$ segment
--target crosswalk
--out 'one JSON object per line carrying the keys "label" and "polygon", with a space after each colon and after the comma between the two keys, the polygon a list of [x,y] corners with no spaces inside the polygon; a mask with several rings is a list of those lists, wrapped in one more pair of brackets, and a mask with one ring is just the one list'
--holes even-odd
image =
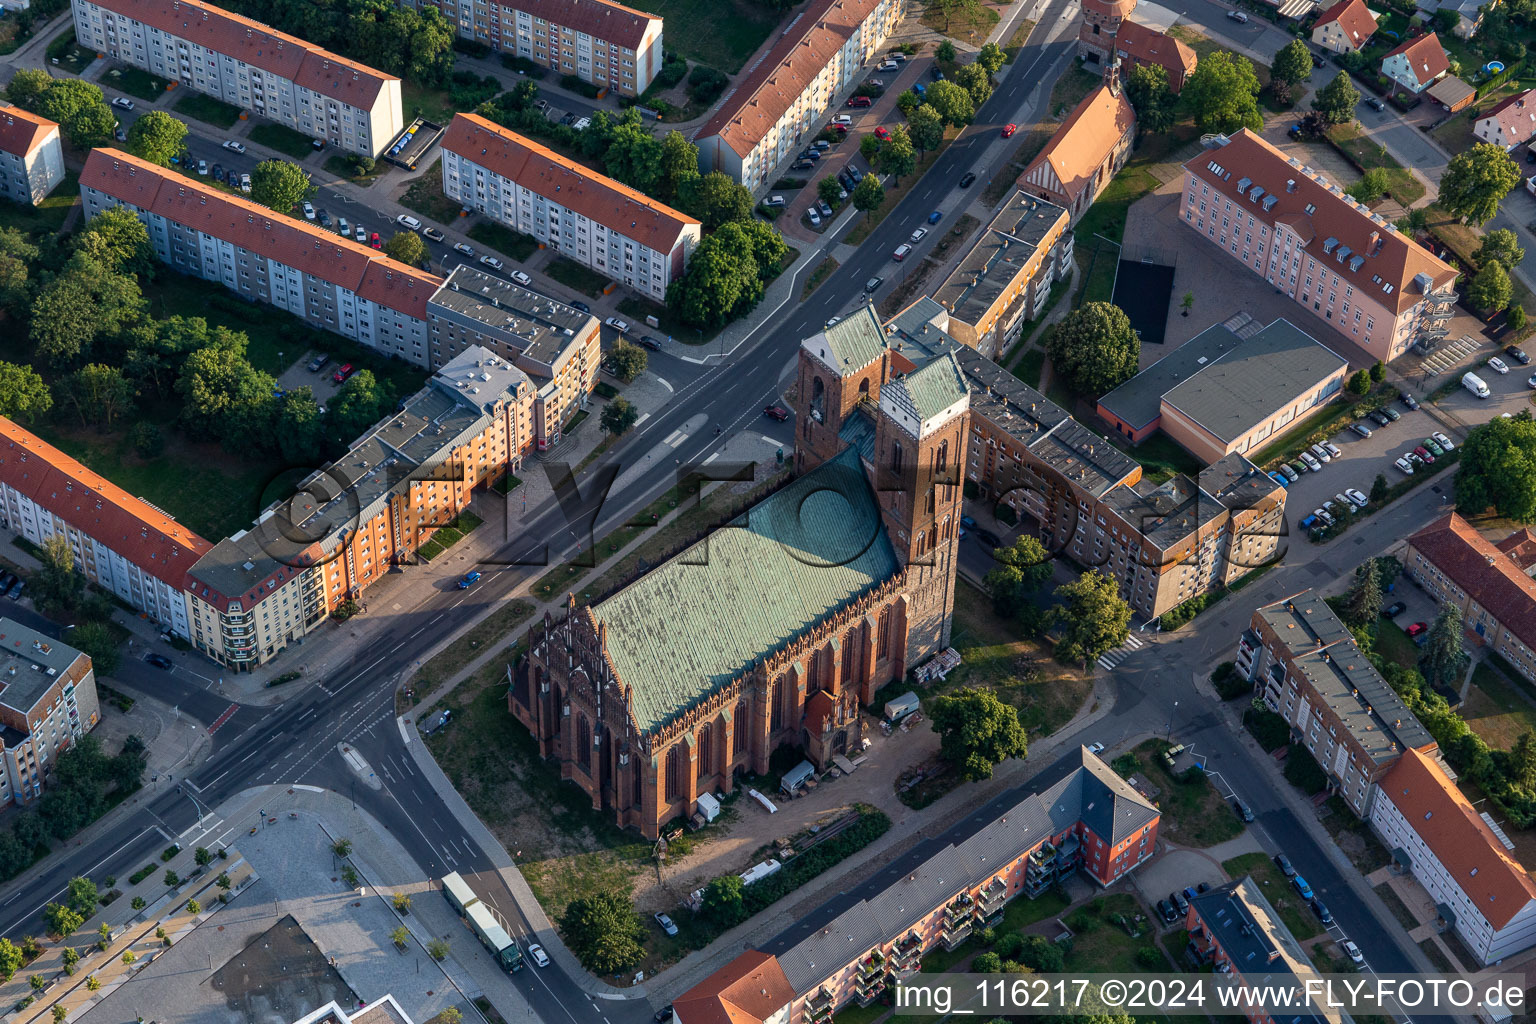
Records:
{"label": "crosswalk", "polygon": [[1136,650],[1147,645],[1145,641],[1132,634],[1123,645],[1106,652],[1097,659],[1097,664],[1107,671],[1113,669],[1122,661]]}

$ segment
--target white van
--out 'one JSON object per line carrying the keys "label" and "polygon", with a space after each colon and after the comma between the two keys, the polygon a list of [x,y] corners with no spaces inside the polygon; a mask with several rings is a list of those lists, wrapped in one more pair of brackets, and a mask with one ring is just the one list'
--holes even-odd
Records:
{"label": "white van", "polygon": [[1479,398],[1489,398],[1491,393],[1485,382],[1472,372],[1466,372],[1461,380],[1462,386]]}

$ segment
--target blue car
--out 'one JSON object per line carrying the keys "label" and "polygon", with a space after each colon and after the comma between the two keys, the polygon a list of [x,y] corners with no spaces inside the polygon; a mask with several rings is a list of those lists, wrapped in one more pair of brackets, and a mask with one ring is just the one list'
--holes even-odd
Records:
{"label": "blue car", "polygon": [[1292,879],[1292,883],[1300,896],[1305,900],[1309,901],[1314,899],[1314,894],[1306,880],[1301,875],[1297,874]]}
{"label": "blue car", "polygon": [[482,575],[479,571],[472,571],[467,573],[457,584],[460,589],[468,589],[481,579]]}
{"label": "blue car", "polygon": [[1289,481],[1283,474],[1277,471],[1271,471],[1268,475],[1283,487],[1288,487]]}
{"label": "blue car", "polygon": [[942,211],[934,211],[929,216],[927,220],[928,224],[937,224],[942,217]]}
{"label": "blue car", "polygon": [[967,529],[975,529],[977,525],[976,519],[968,515],[962,515],[960,520],[961,526]]}

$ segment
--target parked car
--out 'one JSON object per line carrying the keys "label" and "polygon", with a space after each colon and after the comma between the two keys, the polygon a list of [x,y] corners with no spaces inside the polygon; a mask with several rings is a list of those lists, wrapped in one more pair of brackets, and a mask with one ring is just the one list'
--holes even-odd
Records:
{"label": "parked car", "polygon": [[822,221],[819,210],[813,206],[807,210],[806,214],[809,221],[812,226],[820,226]]}
{"label": "parked car", "polygon": [[994,549],[1002,546],[1002,541],[996,534],[987,529],[978,527],[972,531],[975,538],[979,543],[988,548]]}
{"label": "parked car", "polygon": [[829,328],[841,322],[843,318],[841,315],[834,315],[827,320],[824,324],[824,329]]}
{"label": "parked car", "polygon": [[211,176],[217,181],[222,183],[226,181],[226,173],[221,164],[215,163],[212,167]]}
{"label": "parked car", "polygon": [[482,578],[482,574],[476,570],[472,570],[464,575],[457,583],[458,589],[469,589]]}
{"label": "parked car", "polygon": [[678,933],[678,928],[672,920],[666,913],[658,912],[653,915],[656,922],[668,936],[676,936]]}
{"label": "parked car", "polygon": [[1510,345],[1505,348],[1505,354],[1517,363],[1523,366],[1528,365],[1531,361],[1531,357],[1520,348],[1514,345]]}
{"label": "parked car", "polygon": [[1372,436],[1372,430],[1361,421],[1357,421],[1350,425],[1350,429],[1361,437],[1368,438]]}
{"label": "parked car", "polygon": [[1323,508],[1318,508],[1313,510],[1312,515],[1323,522],[1325,525],[1330,526],[1334,525],[1335,519],[1330,512]]}
{"label": "parked car", "polygon": [[863,290],[867,293],[872,293],[878,289],[884,281],[880,276],[874,276],[867,280]]}
{"label": "parked car", "polygon": [[359,223],[355,226],[354,237],[360,243],[367,242],[368,233],[365,227]]}
{"label": "parked car", "polygon": [[1426,448],[1432,455],[1437,457],[1445,455],[1445,451],[1432,436],[1424,439],[1422,443],[1422,447]]}
{"label": "parked car", "polygon": [[914,243],[919,242],[927,233],[927,228],[919,227],[912,232],[910,236],[910,241]]}
{"label": "parked car", "polygon": [[484,255],[479,258],[479,263],[498,271],[504,270],[504,264],[499,258],[488,255]]}
{"label": "parked car", "polygon": [[829,220],[832,218],[834,211],[828,202],[824,200],[817,200],[816,204],[823,218]]}
{"label": "parked car", "polygon": [[781,422],[786,421],[790,415],[789,411],[783,407],[778,405],[770,405],[765,407],[763,411],[764,415]]}
{"label": "parked car", "polygon": [[1298,456],[1307,469],[1313,472],[1319,472],[1323,466],[1319,461],[1312,453],[1303,451]]}
{"label": "parked car", "polygon": [[572,300],[567,304],[571,307],[581,312],[591,314],[591,307],[583,301],[579,300]]}
{"label": "parked car", "polygon": [[1446,451],[1450,451],[1455,450],[1456,446],[1447,435],[1439,431],[1434,431],[1431,436]]}
{"label": "parked car", "polygon": [[395,218],[398,225],[413,231],[421,229],[422,223],[420,220],[407,214],[400,214]]}
{"label": "parked car", "polygon": [[1370,502],[1365,494],[1357,489],[1351,488],[1344,492],[1347,499],[1358,507],[1363,508]]}
{"label": "parked car", "polygon": [[235,140],[227,140],[222,143],[222,148],[232,151],[239,154],[243,154],[247,151],[245,145]]}
{"label": "parked car", "polygon": [[114,130],[114,138],[119,142],[127,142],[127,134],[125,130],[119,126],[116,126]]}
{"label": "parked car", "polygon": [[648,335],[642,335],[639,339],[640,344],[646,349],[654,351],[661,351],[662,347],[660,342],[652,336]]}
{"label": "parked car", "polygon": [[350,363],[345,363],[333,373],[332,378],[335,383],[344,383],[355,371],[354,365]]}
{"label": "parked car", "polygon": [[1326,906],[1320,899],[1314,898],[1311,902],[1312,909],[1320,921],[1325,925],[1330,925],[1334,922],[1331,913]]}
{"label": "parked car", "polygon": [[627,321],[617,317],[609,317],[604,320],[605,325],[617,331],[622,334],[626,334],[630,331],[630,326]]}
{"label": "parked car", "polygon": [[372,232],[370,234],[368,244],[373,248],[382,250],[383,246],[381,237],[378,232]]}
{"label": "parked car", "polygon": [[845,106],[849,108],[869,108],[872,104],[871,97],[855,96],[847,100]]}
{"label": "parked car", "polygon": [[653,1020],[658,1024],[665,1024],[673,1018],[674,1014],[673,1006],[669,1004],[657,1011],[653,1015]]}
{"label": "parked car", "polygon": [[941,69],[936,65],[930,67],[929,76],[932,81],[942,81],[945,77]]}
{"label": "parked car", "polygon": [[1405,391],[1400,391],[1399,398],[1404,405],[1411,410],[1416,410],[1420,407],[1417,399],[1411,394]]}
{"label": "parked car", "polygon": [[1287,464],[1298,476],[1312,471],[1304,462],[1298,459],[1297,461]]}
{"label": "parked car", "polygon": [[1383,101],[1377,97],[1368,97],[1365,102],[1370,107],[1374,110],[1380,112],[1384,111],[1385,105]]}
{"label": "parked car", "polygon": [[250,193],[252,189],[251,176],[247,173],[240,174],[240,187],[244,193]]}
{"label": "parked car", "polygon": [[1395,460],[1394,465],[1401,471],[1408,475],[1412,475],[1415,471],[1411,462],[1404,458],[1399,457]]}
{"label": "parked car", "polygon": [[958,186],[961,188],[967,188],[975,181],[976,177],[975,172],[967,172],[959,179]]}
{"label": "parked car", "polygon": [[542,946],[536,943],[530,943],[528,947],[528,954],[537,967],[543,968],[549,965],[550,959]]}
{"label": "parked car", "polygon": [[514,270],[510,272],[508,276],[515,282],[525,287],[531,287],[533,282],[530,276],[523,272]]}
{"label": "parked car", "polygon": [[1341,456],[1342,452],[1332,441],[1325,441],[1320,443],[1329,455],[1336,458]]}
{"label": "parked car", "polygon": [[1310,454],[1319,461],[1326,464],[1331,461],[1332,455],[1322,444],[1313,444],[1310,448]]}
{"label": "parked car", "polygon": [[818,139],[812,144],[812,148],[819,153],[823,153],[832,146],[828,140]]}
{"label": "parked car", "polygon": [[317,216],[316,210],[310,202],[306,201],[302,203],[302,210],[304,217],[308,220],[312,221],[316,220]]}
{"label": "parked car", "polygon": [[852,124],[852,119],[850,115],[840,114],[831,119],[833,124],[839,124],[847,126]]}
{"label": "parked car", "polygon": [[1255,819],[1253,812],[1245,802],[1238,798],[1234,798],[1234,809],[1240,819],[1246,823],[1252,823]]}
{"label": "parked car", "polygon": [[887,128],[882,125],[880,126],[876,126],[873,132],[874,136],[878,139],[885,141],[890,140],[890,134]]}
{"label": "parked car", "polygon": [[1433,464],[1435,460],[1435,456],[1426,448],[1421,445],[1414,448],[1412,454],[1425,464]]}
{"label": "parked car", "polygon": [[936,224],[942,219],[942,212],[937,210],[930,213],[927,219],[927,223],[931,225]]}
{"label": "parked car", "polygon": [[877,66],[877,70],[881,72],[895,72],[900,70],[900,65],[896,62],[892,60],[887,60],[882,62]]}
{"label": "parked car", "polygon": [[1227,16],[1229,19],[1239,23],[1248,23],[1248,17],[1246,13],[1238,10],[1227,10]]}
{"label": "parked car", "polygon": [[786,201],[782,195],[772,195],[763,200],[763,206],[770,208],[781,208],[786,205]]}
{"label": "parked car", "polygon": [[801,159],[810,161],[813,163],[819,161],[822,157],[821,151],[815,148],[809,148],[801,154]]}
{"label": "parked car", "polygon": [[124,110],[133,110],[135,105],[133,101],[123,97],[118,97],[111,101],[111,106]]}
{"label": "parked car", "polygon": [[199,159],[197,163],[197,171],[200,176],[209,176],[209,165],[206,160]]}
{"label": "parked car", "polygon": [[902,262],[912,250],[912,245],[903,243],[897,247],[892,256],[893,261]]}
{"label": "parked car", "polygon": [[425,237],[432,241],[441,243],[445,241],[445,235],[438,229],[434,227],[425,227],[422,232]]}
{"label": "parked car", "polygon": [[1410,638],[1415,638],[1427,632],[1429,628],[1429,624],[1424,621],[1421,621],[1410,624],[1405,631]]}
{"label": "parked car", "polygon": [[1382,616],[1392,619],[1406,610],[1406,604],[1401,601],[1397,601],[1382,610]]}
{"label": "parked car", "polygon": [[331,224],[331,219],[327,211],[320,209],[317,215],[317,223],[322,227],[329,227]]}
{"label": "parked car", "polygon": [[1355,964],[1364,964],[1364,959],[1363,954],[1355,943],[1351,940],[1345,939],[1339,945],[1348,958]]}
{"label": "parked car", "polygon": [[1489,368],[1502,375],[1509,373],[1509,367],[1499,357],[1495,356],[1487,359],[1487,364]]}
{"label": "parked car", "polygon": [[1166,899],[1160,899],[1157,904],[1157,910],[1164,923],[1173,924],[1179,919],[1177,911],[1172,902]]}
{"label": "parked car", "polygon": [[1375,410],[1370,413],[1369,417],[1380,426],[1384,427],[1391,424],[1392,420],[1386,413],[1381,410]]}
{"label": "parked car", "polygon": [[1287,478],[1288,482],[1294,482],[1299,478],[1299,474],[1291,465],[1282,463],[1278,470]]}
{"label": "parked car", "polygon": [[1181,916],[1188,913],[1189,905],[1188,900],[1182,892],[1174,892],[1169,895],[1170,901],[1174,903],[1178,910]]}
{"label": "parked car", "polygon": [[793,170],[804,170],[814,168],[814,161],[802,158],[797,160],[792,166]]}
{"label": "parked car", "polygon": [[153,666],[163,670],[170,671],[173,667],[173,663],[167,658],[162,655],[154,653],[149,653],[144,656],[143,660]]}
{"label": "parked car", "polygon": [[453,243],[453,250],[469,257],[473,258],[475,255],[475,251],[469,244],[461,243]]}
{"label": "parked car", "polygon": [[309,363],[307,367],[310,372],[319,372],[329,361],[329,356],[325,353],[319,353]]}
{"label": "parked car", "polygon": [[1288,857],[1283,853],[1279,853],[1274,856],[1274,861],[1276,865],[1282,872],[1286,878],[1290,878],[1297,874]]}

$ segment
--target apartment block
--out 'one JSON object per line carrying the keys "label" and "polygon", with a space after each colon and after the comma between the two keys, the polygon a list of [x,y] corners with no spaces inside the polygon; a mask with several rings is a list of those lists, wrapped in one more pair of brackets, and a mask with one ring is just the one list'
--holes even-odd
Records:
{"label": "apartment block", "polygon": [[10,420],[0,417],[0,524],[39,546],[55,536],[67,539],[75,567],[86,579],[134,607],[169,631],[184,638],[190,635],[184,587],[185,573],[212,545],[159,509],[115,485]]}
{"label": "apartment block", "polygon": [[534,447],[535,386],[523,371],[480,347],[469,347],[457,355],[418,392],[352,444],[347,454],[302,482],[294,495],[267,508],[252,527],[216,544],[190,568],[186,582],[194,645],[213,659],[236,670],[261,664],[320,624],[332,610],[362,597],[365,590],[395,566],[415,562],[418,549],[469,506],[473,490],[520,468],[524,456]]}
{"label": "apartment block", "polygon": [[404,129],[400,80],[201,0],[71,0],[76,34],[81,45],[251,112],[349,152],[377,156]]}
{"label": "apartment block", "polygon": [[702,231],[698,221],[477,115],[457,113],[443,139],[443,189],[450,198],[514,230],[526,233],[563,255],[589,267],[657,302],[664,301],[668,286],[681,275]]}
{"label": "apartment block", "polygon": [[745,75],[693,138],[700,151],[701,172],[721,171],[754,191],[770,183],[776,167],[813,139],[817,123],[856,85],[866,65],[905,15],[905,0],[813,0],[752,71]]}
{"label": "apartment block", "polygon": [[663,18],[606,0],[400,0],[407,7],[436,6],[462,39],[472,39],[502,54],[524,57],[561,75],[572,75],[622,96],[636,97],[647,89],[663,63]]}
{"label": "apartment block", "polygon": [[64,174],[62,146],[59,125],[14,105],[0,108],[0,197],[28,205],[37,205],[63,180]]}
{"label": "apartment block", "polygon": [[1257,609],[1239,641],[1235,662],[1238,674],[1254,683],[1256,695],[1291,726],[1292,743],[1305,747],[1327,774],[1329,791],[1338,794],[1362,820],[1370,815],[1380,781],[1408,750],[1434,757],[1438,745],[1360,649],[1349,631],[1317,592],[1307,591]]}
{"label": "apartment block", "polygon": [[678,1024],[827,1024],[838,1009],[852,1002],[865,1007],[919,972],[924,956],[938,948],[954,949],[975,930],[997,924],[1009,902],[1021,895],[1031,899],[1080,870],[1097,885],[1108,886],[1153,856],[1160,816],[1156,808],[1087,749],[1078,747],[1025,785],[1005,792],[944,833],[920,843],[847,892],[835,896],[768,941],[745,952],[673,1001]]}
{"label": "apartment block", "polygon": [[87,655],[10,619],[0,618],[0,749],[0,806],[31,803],[41,795],[56,757],[91,730],[99,720],[100,713],[93,666]]}
{"label": "apartment block", "polygon": [[1000,208],[961,261],[933,293],[933,299],[949,312],[948,333],[990,359],[1000,359],[1018,339],[1024,323],[1042,313],[1053,285],[1071,274],[1074,240],[1067,211],[1049,201],[1018,190]]}
{"label": "apartment block", "polygon": [[328,330],[415,365],[430,366],[426,305],[442,279],[386,257],[383,253],[297,218],[289,217],[111,148],[91,151],[79,180],[87,220],[109,207],[122,205],[144,221],[157,258],[182,273],[221,284],[243,297],[277,306],[324,330]]}
{"label": "apartment block", "polygon": [[1513,855],[1514,845],[1488,812],[1478,812],[1438,760],[1410,749],[1381,781],[1381,793],[1371,813],[1371,823],[1392,853],[1394,870],[1413,874],[1435,902],[1439,927],[1453,928],[1482,965],[1490,965],[1536,944],[1536,883]]}
{"label": "apartment block", "polygon": [[1477,646],[1485,646],[1500,655],[1528,679],[1536,680],[1536,581],[1530,574],[1533,565],[1529,530],[1519,530],[1495,545],[1455,511],[1443,517],[1408,538],[1403,558],[1405,572],[1441,605],[1454,605],[1460,611],[1465,632]]}
{"label": "apartment block", "polygon": [[1245,129],[1230,137],[1217,136],[1204,151],[1186,163],[1181,211],[1184,223],[1277,290],[1330,324],[1343,337],[1377,359],[1390,362],[1411,349],[1428,353],[1448,334],[1457,271],[1403,234],[1388,221],[1353,200],[1324,176]]}

